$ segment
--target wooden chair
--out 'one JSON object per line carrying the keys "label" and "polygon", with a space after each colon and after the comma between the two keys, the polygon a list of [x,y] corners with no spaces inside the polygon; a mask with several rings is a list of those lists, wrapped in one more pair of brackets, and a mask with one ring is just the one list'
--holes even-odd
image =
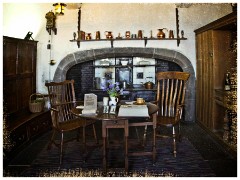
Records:
{"label": "wooden chair", "polygon": [[[157,118],[157,128],[161,126],[172,127],[173,147],[173,153],[175,158],[176,156],[176,138],[175,140],[176,135],[175,126],[178,126],[178,137],[179,141],[181,140],[180,127],[180,121],[182,117],[186,87],[187,80],[189,79],[190,74],[186,72],[176,72],[170,71],[172,72],[160,72],[156,73],[157,87],[156,101],[155,103],[159,106],[159,110]],[[156,135],[156,136],[160,136],[161,132]]]}
{"label": "wooden chair", "polygon": [[[69,140],[64,141],[64,133],[67,132],[75,130],[80,130],[80,128],[83,128],[83,141],[84,147],[86,150],[85,129],[87,126],[92,125],[93,129],[94,136],[98,144],[98,140],[96,134],[95,127],[94,125],[95,121],[91,120],[86,120],[82,118],[77,117],[71,113],[71,109],[76,106],[77,101],[76,103],[74,88],[74,80],[66,80],[62,82],[52,82],[44,84],[47,86],[50,101],[51,109],[52,124],[53,130],[52,136],[48,145],[48,149],[51,149],[52,144],[55,144],[58,148],[60,144],[60,165],[62,164],[63,148],[63,143],[71,140],[75,139],[79,140],[79,134],[78,132],[77,138],[67,139]],[[55,140],[55,136],[57,132],[62,134],[61,135],[61,139],[60,143],[56,143]]]}

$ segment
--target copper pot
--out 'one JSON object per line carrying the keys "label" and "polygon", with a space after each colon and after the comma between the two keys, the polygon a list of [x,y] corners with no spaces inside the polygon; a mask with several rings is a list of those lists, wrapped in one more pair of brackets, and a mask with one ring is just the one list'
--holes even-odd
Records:
{"label": "copper pot", "polygon": [[158,39],[166,38],[165,37],[165,33],[162,31],[164,30],[168,31],[167,28],[161,28],[163,29],[158,29],[159,32],[157,34]]}
{"label": "copper pot", "polygon": [[91,33],[87,33],[86,40],[91,40]]}
{"label": "copper pot", "polygon": [[110,31],[105,31],[106,35],[106,39],[112,39],[113,37],[112,32]]}

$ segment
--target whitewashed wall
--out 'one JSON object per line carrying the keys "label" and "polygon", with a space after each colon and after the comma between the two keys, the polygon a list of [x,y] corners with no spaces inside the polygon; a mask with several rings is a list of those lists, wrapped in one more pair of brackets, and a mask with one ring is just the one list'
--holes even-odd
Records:
{"label": "whitewashed wall", "polygon": [[[51,80],[58,64],[67,54],[77,51],[89,49],[111,47],[110,42],[89,42],[81,43],[81,48],[78,48],[76,43],[68,41],[73,38],[73,32],[77,32],[78,10],[68,9],[65,10],[65,16],[57,16],[57,35],[49,36],[45,28],[45,14],[49,11],[54,9],[51,3],[26,3],[28,4],[5,3],[3,6],[3,35],[18,38],[24,38],[28,31],[33,32],[33,38],[38,41],[37,70],[37,91],[45,93],[46,89],[44,84],[46,80]],[[120,32],[123,37],[127,29],[136,35],[138,30],[143,30],[143,36],[150,36],[151,29],[155,38],[157,34],[157,29],[164,28],[173,29],[176,34],[176,25],[175,4],[157,3],[130,3],[124,4],[116,3],[112,4],[96,3],[84,3],[82,7],[81,26],[81,30],[92,34],[93,38],[95,37],[95,32],[100,30],[102,39],[105,31],[112,31],[115,38]],[[176,41],[148,41],[147,47],[166,48],[180,52],[190,59],[195,70],[196,66],[195,37],[194,30],[232,12],[231,4],[216,3],[212,4],[208,3],[203,4],[197,3],[188,8],[179,8],[179,20],[180,30],[184,30],[185,36],[189,40],[181,41],[179,48]],[[114,47],[144,47],[144,41],[120,41],[114,43]],[[54,59],[57,63],[53,66],[49,66],[50,59]],[[52,45],[52,50],[47,50],[47,45],[49,41]]]}

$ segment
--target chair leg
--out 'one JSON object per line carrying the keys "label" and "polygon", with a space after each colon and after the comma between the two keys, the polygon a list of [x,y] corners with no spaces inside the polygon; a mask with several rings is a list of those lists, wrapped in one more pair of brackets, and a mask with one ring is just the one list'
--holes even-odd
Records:
{"label": "chair leg", "polygon": [[62,164],[63,150],[63,132],[61,132],[61,139],[60,152],[60,164],[59,162],[60,166]]}
{"label": "chair leg", "polygon": [[94,137],[96,141],[96,144],[98,144],[98,139],[96,133],[95,125],[93,123],[92,125],[93,129]]}
{"label": "chair leg", "polygon": [[49,143],[47,149],[50,150],[54,141],[55,136],[56,132],[55,128],[54,130],[53,128],[53,132]]}
{"label": "chair leg", "polygon": [[176,156],[176,152],[177,154],[176,149],[176,141],[175,128],[176,127],[172,126],[173,128],[173,135],[172,133],[173,137],[173,152],[175,158]]}
{"label": "chair leg", "polygon": [[83,132],[82,137],[83,135],[83,140],[84,152],[86,152],[86,136],[85,127],[82,128],[83,131],[82,134]]}
{"label": "chair leg", "polygon": [[77,131],[77,138],[76,138],[79,143],[80,137],[80,127]]}
{"label": "chair leg", "polygon": [[138,130],[136,126],[135,129],[138,141],[140,142],[140,140]]}
{"label": "chair leg", "polygon": [[146,140],[147,129],[147,125],[146,124],[144,131],[143,144],[143,146],[145,146]]}
{"label": "chair leg", "polygon": [[180,121],[178,124],[178,141],[181,142],[182,141],[181,128]]}

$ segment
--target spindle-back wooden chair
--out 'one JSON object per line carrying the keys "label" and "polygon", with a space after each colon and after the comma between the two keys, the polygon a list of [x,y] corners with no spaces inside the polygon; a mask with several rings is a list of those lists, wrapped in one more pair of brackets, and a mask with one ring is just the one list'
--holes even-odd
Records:
{"label": "spindle-back wooden chair", "polygon": [[[183,112],[185,95],[186,91],[186,85],[187,81],[189,78],[190,74],[186,72],[178,72],[171,71],[167,72],[160,72],[156,73],[157,87],[156,101],[155,103],[159,106],[159,110],[157,118],[157,128],[161,126],[172,127],[173,147],[173,153],[175,158],[177,153],[176,148],[176,133],[178,133],[178,139],[181,140],[180,123],[180,121],[182,117]],[[175,126],[177,125],[178,127],[178,132],[175,131]],[[157,134],[157,136],[161,136],[161,132]]]}
{"label": "spindle-back wooden chair", "polygon": [[[46,85],[48,89],[48,93],[50,101],[51,109],[52,125],[53,131],[52,136],[48,145],[48,149],[50,149],[52,145],[53,144],[54,144],[59,147],[60,144],[60,165],[62,164],[63,148],[63,143],[73,139],[69,139],[65,141],[64,140],[64,132],[72,131],[75,130],[79,130],[81,127],[83,130],[83,140],[84,148],[86,148],[86,143],[85,128],[90,125],[92,125],[94,136],[96,140],[97,144],[98,143],[98,139],[97,138],[94,123],[96,122],[93,120],[87,120],[83,118],[80,118],[71,113],[72,108],[76,107],[77,103],[75,96],[74,85],[74,80],[66,80],[62,82],[52,82],[44,84]],[[56,141],[55,136],[57,132],[61,133],[61,138],[60,143],[56,143]],[[77,138],[72,138],[79,140],[79,133],[78,131]]]}

